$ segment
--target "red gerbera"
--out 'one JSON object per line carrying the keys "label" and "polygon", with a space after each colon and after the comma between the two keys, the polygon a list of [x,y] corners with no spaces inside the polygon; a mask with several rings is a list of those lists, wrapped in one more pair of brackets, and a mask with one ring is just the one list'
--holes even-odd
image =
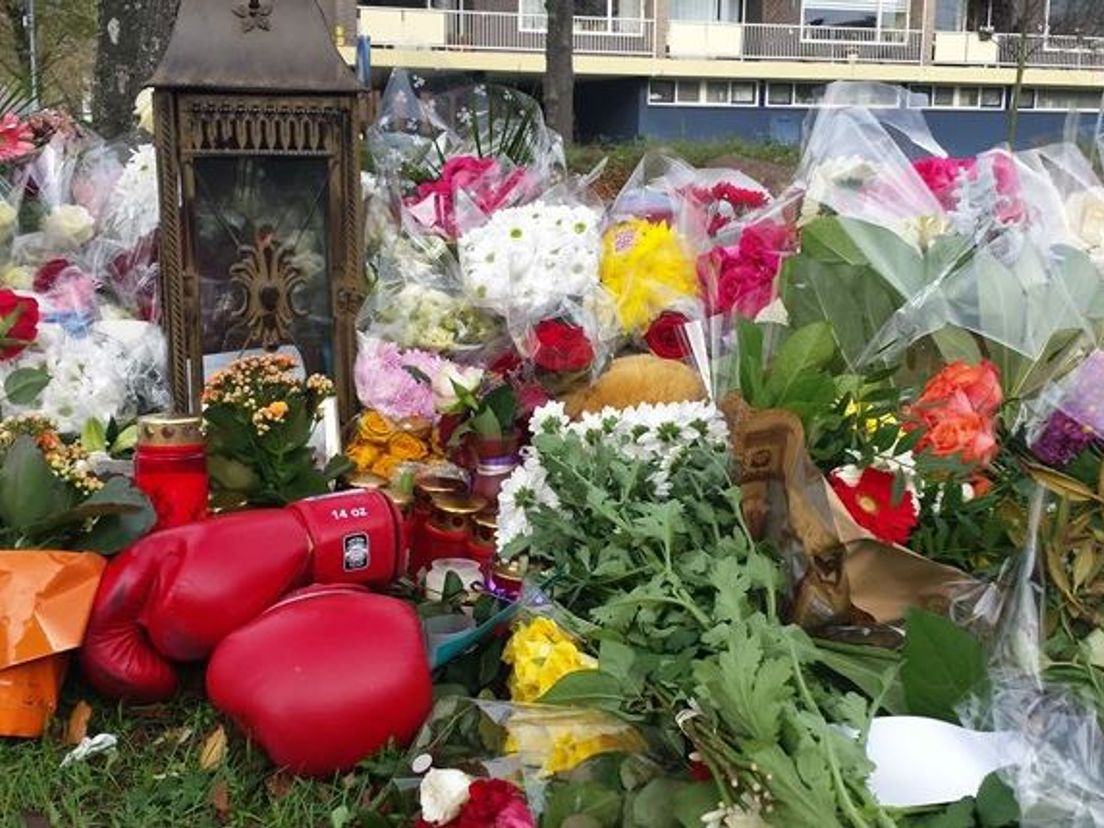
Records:
{"label": "red gerbera", "polygon": [[829,483],[856,523],[880,540],[896,544],[905,544],[918,521],[918,506],[913,492],[906,490],[898,500],[894,500],[894,474],[880,469],[866,467],[855,484],[851,485],[839,471],[829,474]]}

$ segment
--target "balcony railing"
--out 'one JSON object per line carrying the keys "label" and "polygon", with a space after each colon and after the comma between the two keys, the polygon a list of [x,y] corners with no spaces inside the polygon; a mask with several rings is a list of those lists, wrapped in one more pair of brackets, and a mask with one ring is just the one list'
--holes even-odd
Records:
{"label": "balcony railing", "polygon": [[[973,33],[935,33],[933,53],[924,54],[924,33],[918,30],[826,27],[792,24],[713,24],[670,20],[667,43],[656,44],[656,22],[650,18],[576,16],[573,48],[577,54],[693,58],[916,64],[1015,66],[1021,45],[1019,35],[998,33],[984,39]],[[482,11],[364,6],[360,7],[360,30],[371,37],[372,46],[437,50],[542,53],[545,48],[547,19],[544,14],[523,14],[513,11]],[[1045,68],[1104,68],[1104,38],[1029,34],[1026,44],[1026,66]]]}
{"label": "balcony railing", "polygon": [[751,23],[743,26],[743,57],[757,59],[796,60],[841,62],[852,61],[868,63],[921,63],[922,32],[918,30],[851,28]]}
{"label": "balcony railing", "polygon": [[1018,64],[1021,52],[1026,55],[1025,65],[1030,67],[1079,69],[1104,67],[1104,38],[1085,37],[1069,35],[1055,35],[1031,34],[1022,39],[1019,34],[996,34],[992,36],[998,47],[998,62],[1004,66],[1014,66]]}
{"label": "balcony railing", "polygon": [[[513,12],[464,11],[432,9],[404,9],[389,7],[361,7],[361,31],[371,36],[373,46],[393,46],[464,51],[543,52],[545,48],[546,16]],[[655,55],[655,27],[653,19],[637,18],[575,16],[574,21],[574,51],[579,54],[628,55]]]}

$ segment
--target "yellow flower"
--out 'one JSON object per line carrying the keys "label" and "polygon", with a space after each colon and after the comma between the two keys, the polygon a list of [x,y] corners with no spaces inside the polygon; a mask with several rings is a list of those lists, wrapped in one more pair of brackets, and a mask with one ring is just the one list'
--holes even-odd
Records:
{"label": "yellow flower", "polygon": [[504,662],[513,666],[508,682],[512,700],[516,702],[531,702],[540,698],[565,675],[576,671],[598,669],[597,660],[581,651],[569,637],[549,618],[537,617],[517,628],[506,645],[502,657]]}
{"label": "yellow flower", "polygon": [[676,232],[665,223],[633,218],[613,226],[604,234],[600,273],[601,282],[615,299],[620,323],[627,332],[643,331],[660,313],[684,297],[697,295],[698,285],[694,262]]}
{"label": "yellow flower", "polygon": [[369,443],[359,441],[347,447],[346,452],[347,458],[355,465],[358,472],[362,472],[369,471],[374,463],[379,459],[381,453],[379,448]]}
{"label": "yellow flower", "polygon": [[358,434],[361,439],[377,444],[387,444],[396,431],[396,427],[393,421],[374,410],[368,410],[361,415],[358,427]]}
{"label": "yellow flower", "polygon": [[554,710],[538,707],[518,710],[506,723],[507,737],[502,748],[506,754],[517,754],[525,765],[540,767],[540,774],[546,776],[568,772],[594,756],[609,752],[635,753],[644,751],[646,746],[641,736],[630,726],[605,713],[586,710]]}
{"label": "yellow flower", "polygon": [[288,413],[288,404],[280,399],[269,404],[267,409],[272,420],[280,420]]}
{"label": "yellow flower", "polygon": [[401,458],[384,454],[379,457],[372,465],[370,469],[371,473],[390,481],[394,475],[399,465],[406,461]]}
{"label": "yellow flower", "polygon": [[879,417],[866,416],[866,411],[870,405],[857,403],[853,399],[848,405],[845,411],[845,416],[856,418],[870,436],[880,428],[887,425],[899,425],[897,418],[891,413],[884,414]]}
{"label": "yellow flower", "polygon": [[388,445],[388,453],[401,460],[420,460],[428,456],[428,447],[420,440],[411,434],[400,432],[392,437]]}

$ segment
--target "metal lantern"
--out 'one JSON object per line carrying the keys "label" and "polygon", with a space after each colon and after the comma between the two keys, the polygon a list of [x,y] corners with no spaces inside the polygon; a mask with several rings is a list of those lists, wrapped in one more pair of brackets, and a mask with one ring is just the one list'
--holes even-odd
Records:
{"label": "metal lantern", "polygon": [[359,162],[362,87],[337,50],[316,0],[182,0],[169,45],[152,80],[160,196],[162,317],[169,344],[171,384],[178,409],[197,413],[204,380],[221,366],[244,354],[276,351],[297,354],[307,372],[321,372],[335,379],[342,416],[350,416],[356,316],[363,298],[362,228]]}

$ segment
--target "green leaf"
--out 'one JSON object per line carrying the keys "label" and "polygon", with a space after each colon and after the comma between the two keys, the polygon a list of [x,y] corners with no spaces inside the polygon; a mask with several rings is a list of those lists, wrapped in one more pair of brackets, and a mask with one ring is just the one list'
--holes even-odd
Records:
{"label": "green leaf", "polygon": [[766,384],[765,392],[772,405],[786,398],[793,384],[809,372],[817,370],[827,365],[837,352],[831,326],[826,322],[814,322],[795,331],[781,346],[771,362]]}
{"label": "green leaf", "polygon": [[22,532],[46,521],[53,516],[68,510],[73,502],[73,496],[66,484],[54,475],[33,439],[25,435],[17,438],[6,453],[0,475],[0,519],[5,525]]}
{"label": "green leaf", "polygon": [[51,377],[45,368],[21,368],[10,373],[4,383],[4,390],[7,400],[14,405],[26,406],[34,404],[42,390],[49,384]]}
{"label": "green leaf", "polygon": [[936,718],[955,723],[959,721],[954,709],[967,695],[985,682],[987,676],[983,649],[976,639],[944,616],[915,608],[907,611],[905,628],[904,664],[900,673],[909,713]]}
{"label": "green leaf", "polygon": [[501,385],[490,392],[484,398],[483,405],[493,413],[503,434],[509,431],[513,428],[516,415],[517,399],[512,387],[508,385]]}
{"label": "green leaf", "polygon": [[107,448],[107,439],[106,428],[102,422],[97,418],[88,418],[82,429],[80,441],[83,448],[89,452],[105,451]]}
{"label": "green leaf", "polygon": [[642,685],[642,676],[634,668],[636,661],[636,651],[631,647],[616,641],[607,639],[600,642],[599,651],[599,667],[601,672],[615,678],[628,688],[638,692]]}
{"label": "green leaf", "polygon": [[113,455],[120,455],[125,454],[136,447],[138,438],[138,431],[137,424],[133,423],[120,430],[116,437],[109,442],[110,450]]}
{"label": "green leaf", "polygon": [[563,706],[577,706],[615,711],[619,710],[625,695],[620,682],[614,677],[599,670],[579,670],[565,675],[542,696],[538,699],[536,703]]}
{"label": "green leaf", "polygon": [[632,817],[638,828],[677,828],[679,820],[675,812],[675,799],[686,787],[691,787],[690,783],[668,778],[660,777],[649,782],[632,801]]}
{"label": "green leaf", "polygon": [[716,810],[717,803],[720,799],[720,794],[714,782],[701,782],[696,784],[688,785],[675,794],[673,803],[675,816],[682,828],[701,828],[703,815],[712,811]]}
{"label": "green leaf", "polygon": [[111,509],[97,520],[90,531],[86,533],[81,544],[83,548],[105,555],[112,555],[124,549],[151,530],[156,522],[156,514],[150,502],[143,493],[135,488],[125,478],[117,477],[108,481],[105,487],[91,497],[81,506],[96,509]]}
{"label": "green leaf", "polygon": [[237,460],[218,454],[208,455],[207,462],[208,472],[212,480],[217,486],[227,490],[238,492],[251,492],[255,490],[259,483],[256,473],[251,467]]}
{"label": "green leaf", "polygon": [[974,805],[974,800],[968,797],[947,806],[945,810],[939,813],[922,817],[908,823],[911,828],[975,828]]}
{"label": "green leaf", "polygon": [[1021,816],[1019,804],[1012,790],[994,773],[989,774],[983,781],[976,796],[976,809],[983,828],[1002,828],[1019,825]]}
{"label": "green leaf", "polygon": [[576,819],[574,824],[585,825],[594,825],[600,828],[620,828],[622,803],[620,793],[596,782],[582,782],[578,783],[557,783],[550,786],[546,804],[546,809],[540,824],[552,828],[560,828],[573,818],[588,817],[586,821]]}
{"label": "green leaf", "polygon": [[817,659],[823,666],[852,683],[870,698],[880,700],[880,707],[892,715],[905,715],[908,710],[899,673],[902,668],[901,656],[896,652],[872,646],[850,645],[827,641],[817,641]]}

